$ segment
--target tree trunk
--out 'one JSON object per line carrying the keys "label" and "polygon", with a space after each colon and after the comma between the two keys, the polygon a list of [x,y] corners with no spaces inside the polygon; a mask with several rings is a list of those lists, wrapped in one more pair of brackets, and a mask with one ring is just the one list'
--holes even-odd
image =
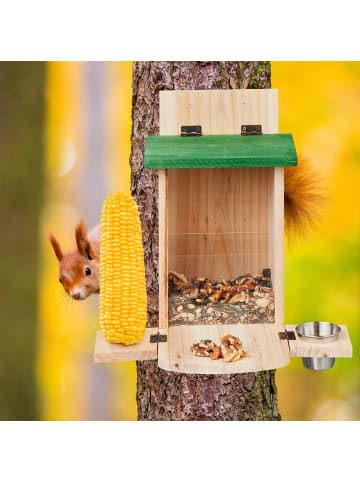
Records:
{"label": "tree trunk", "polygon": [[[270,88],[270,62],[134,62],[133,69],[132,141],[131,162],[131,192],[139,207],[142,224],[145,264],[148,296],[149,326],[158,326],[158,217],[157,202],[158,192],[156,171],[143,169],[143,159],[146,135],[159,135],[159,90],[261,88]],[[160,369],[155,361],[137,362],[137,399],[139,420],[279,420],[275,381],[275,370],[253,373],[229,375],[192,375],[170,372]]]}

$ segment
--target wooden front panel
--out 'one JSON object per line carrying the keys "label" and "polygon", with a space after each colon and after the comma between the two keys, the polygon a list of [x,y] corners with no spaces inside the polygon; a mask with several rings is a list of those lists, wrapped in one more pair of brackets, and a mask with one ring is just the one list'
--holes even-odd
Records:
{"label": "wooden front panel", "polygon": [[[161,333],[168,334],[168,343],[158,343],[158,363],[161,369],[186,373],[216,374],[247,373],[283,367],[289,363],[289,349],[287,340],[279,340],[278,329],[275,324],[239,324],[235,325],[210,325],[178,326],[172,327],[168,330],[160,330]],[[248,356],[234,363],[224,363],[223,359],[213,360],[206,357],[195,357],[190,348],[194,342],[203,339],[211,339],[218,343],[221,337],[230,333],[240,338],[248,352]]]}
{"label": "wooden front panel", "polygon": [[184,274],[188,277],[205,276],[212,280],[231,279],[246,273],[256,273],[269,266],[269,222],[270,184],[272,180],[272,168],[220,168],[216,169],[176,169],[168,171],[168,269]]}

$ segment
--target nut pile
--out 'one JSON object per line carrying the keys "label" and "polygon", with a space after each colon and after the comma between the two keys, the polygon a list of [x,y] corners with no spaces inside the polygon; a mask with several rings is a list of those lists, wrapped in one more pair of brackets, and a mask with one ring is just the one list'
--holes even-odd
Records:
{"label": "nut pile", "polygon": [[247,356],[248,352],[242,347],[242,343],[240,339],[232,335],[227,335],[222,337],[220,346],[216,345],[212,340],[202,340],[198,343],[194,343],[191,349],[195,356],[202,357],[208,357],[215,360],[222,358],[225,363],[235,362]]}
{"label": "nut pile", "polygon": [[169,325],[206,324],[264,323],[274,323],[275,308],[270,269],[264,269],[262,273],[254,275],[248,274],[238,277],[233,280],[211,281],[205,277],[188,279],[182,274],[174,272],[169,272],[169,298],[168,302],[169,312]]}

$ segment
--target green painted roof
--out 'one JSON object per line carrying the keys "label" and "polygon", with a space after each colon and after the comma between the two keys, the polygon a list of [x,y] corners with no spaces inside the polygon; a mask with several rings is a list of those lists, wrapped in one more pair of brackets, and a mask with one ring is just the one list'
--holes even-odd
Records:
{"label": "green painted roof", "polygon": [[143,167],[151,169],[188,168],[245,167],[297,166],[297,156],[292,136],[291,134],[265,134],[257,136],[225,135],[206,135],[198,137],[166,136],[147,136]]}

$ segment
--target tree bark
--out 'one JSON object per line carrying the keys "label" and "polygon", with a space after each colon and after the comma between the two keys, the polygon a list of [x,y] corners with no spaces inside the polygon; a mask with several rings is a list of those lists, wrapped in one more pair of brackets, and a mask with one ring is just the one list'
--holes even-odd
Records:
{"label": "tree bark", "polygon": [[[133,74],[131,176],[131,192],[138,205],[142,222],[143,241],[148,298],[149,326],[158,326],[158,219],[157,200],[158,196],[157,171],[143,169],[143,159],[146,136],[159,134],[159,90],[261,88],[270,88],[270,62],[134,62]],[[155,361],[137,362],[137,399],[139,420],[279,420],[275,380],[275,370],[253,373],[230,375],[192,375],[170,372],[160,369]]]}

